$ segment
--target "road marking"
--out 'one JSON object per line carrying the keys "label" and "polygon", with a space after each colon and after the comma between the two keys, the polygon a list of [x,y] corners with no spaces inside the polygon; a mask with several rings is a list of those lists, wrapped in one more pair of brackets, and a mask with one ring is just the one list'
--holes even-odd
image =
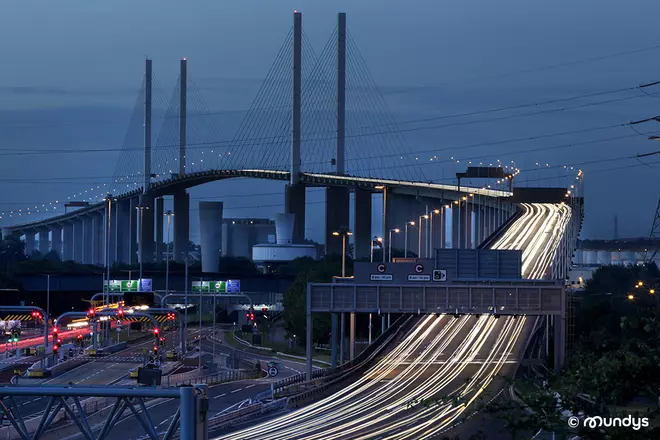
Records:
{"label": "road marking", "polygon": [[245,387],[246,389],[249,388],[253,387],[257,384],[252,384],[250,385],[249,385]]}
{"label": "road marking", "polygon": [[242,390],[242,388],[240,388],[235,390],[234,390],[229,393],[235,393]]}
{"label": "road marking", "polygon": [[226,396],[227,393],[222,393],[224,394],[221,394],[217,396],[213,397],[213,399],[216,399],[221,397]]}

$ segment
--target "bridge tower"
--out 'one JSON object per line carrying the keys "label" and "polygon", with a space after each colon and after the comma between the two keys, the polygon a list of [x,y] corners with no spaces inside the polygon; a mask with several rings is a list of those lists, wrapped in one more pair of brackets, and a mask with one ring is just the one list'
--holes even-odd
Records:
{"label": "bridge tower", "polygon": [[152,262],[154,253],[154,197],[149,194],[150,182],[152,176],[151,171],[151,148],[152,126],[152,61],[147,58],[145,66],[145,99],[144,134],[144,146],[143,191],[139,198],[140,220],[138,236],[139,236],[139,244],[140,262]]}
{"label": "bridge tower", "polygon": [[[346,52],[346,13],[338,13],[337,49],[337,77],[336,90],[337,94],[336,117],[336,175],[345,175],[345,116]],[[333,232],[349,228],[349,189],[342,187],[327,187],[326,192],[326,234],[325,241],[327,254],[342,254],[342,241],[333,236]],[[362,208],[356,211],[356,219],[366,216],[370,221],[371,217],[370,202],[364,206],[369,208],[369,212]],[[368,234],[362,234],[362,241],[369,240]],[[370,200],[372,195],[368,194]],[[356,220],[356,225],[360,224]]]}
{"label": "bridge tower", "polygon": [[[173,258],[175,261],[184,262],[188,251],[189,236],[190,198],[185,188],[177,191],[173,194],[174,214],[174,239]],[[179,118],[179,176],[183,177],[186,173],[187,120],[187,58],[182,58],[180,65],[180,95]]]}
{"label": "bridge tower", "polygon": [[286,189],[285,200],[286,212],[294,215],[294,221],[293,244],[300,244],[304,242],[305,236],[305,186],[300,180],[300,171],[301,157],[300,153],[301,137],[301,97],[302,31],[302,13],[295,11],[293,29],[293,79],[292,83],[293,89],[293,99],[290,166],[290,182]]}

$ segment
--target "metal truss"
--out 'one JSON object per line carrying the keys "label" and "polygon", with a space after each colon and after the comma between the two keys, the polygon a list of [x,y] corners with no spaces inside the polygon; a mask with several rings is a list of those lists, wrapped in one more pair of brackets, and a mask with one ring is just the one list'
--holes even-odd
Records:
{"label": "metal truss", "polygon": [[[44,386],[34,387],[10,386],[0,387],[0,415],[7,419],[21,440],[39,440],[50,426],[62,420],[70,420],[86,440],[105,440],[116,423],[127,417],[135,417],[146,433],[145,438],[153,440],[168,440],[178,437],[182,440],[201,440],[207,438],[208,426],[207,416],[208,402],[208,388],[205,384],[179,388],[141,387],[78,387]],[[179,405],[163,437],[158,434],[157,426],[148,414],[147,399],[179,399]],[[20,406],[15,397],[49,397],[46,407],[35,427],[34,419],[26,421],[20,411]],[[92,424],[81,399],[92,397],[108,398],[115,401],[104,410],[92,412],[96,417],[102,412],[108,412],[101,423]]]}

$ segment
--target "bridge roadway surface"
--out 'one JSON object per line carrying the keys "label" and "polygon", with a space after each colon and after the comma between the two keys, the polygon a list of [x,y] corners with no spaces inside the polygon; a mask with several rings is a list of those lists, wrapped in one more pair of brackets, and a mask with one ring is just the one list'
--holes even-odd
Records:
{"label": "bridge roadway surface", "polygon": [[[203,353],[212,353],[214,344],[216,354],[229,354],[236,353],[242,357],[261,361],[264,368],[267,361],[277,361],[284,367],[279,370],[277,378],[267,378],[252,380],[244,380],[209,386],[209,416],[212,417],[226,409],[249,399],[256,394],[270,389],[271,383],[276,381],[299,373],[304,370],[304,362],[284,360],[265,354],[260,354],[238,350],[224,343],[214,341],[210,338],[205,338],[200,341]],[[144,437],[145,433],[139,422],[132,417],[126,417],[117,423],[108,436],[108,440],[130,440]],[[156,425],[159,433],[164,433],[169,425],[174,414],[172,403],[171,398],[157,403],[149,408],[149,416]],[[224,340],[220,335],[217,340]]]}
{"label": "bridge roadway surface", "polygon": [[[342,390],[320,401],[257,425],[251,421],[252,426],[217,439],[407,439],[424,439],[442,433],[449,436],[475,432],[481,427],[488,427],[487,438],[510,438],[500,432],[502,425],[478,413],[471,423],[463,423],[482,404],[502,394],[515,371],[525,345],[539,318],[528,316],[521,317],[465,316],[458,318],[445,315],[420,318],[417,326],[398,346],[364,375]],[[552,260],[570,216],[570,209],[564,205],[540,204],[523,204],[522,214],[492,246],[496,249],[523,249],[523,273],[526,278],[541,278],[548,275]]]}

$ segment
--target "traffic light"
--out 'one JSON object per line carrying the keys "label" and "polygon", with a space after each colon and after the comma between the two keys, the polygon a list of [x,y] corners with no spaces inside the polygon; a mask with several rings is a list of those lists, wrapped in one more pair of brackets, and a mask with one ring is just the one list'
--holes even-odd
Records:
{"label": "traffic light", "polygon": [[159,348],[158,349],[158,345],[154,345],[153,348],[153,352],[156,353],[157,353]]}
{"label": "traffic light", "polygon": [[56,343],[54,346],[53,344],[53,353],[57,353],[59,351],[59,347]]}
{"label": "traffic light", "polygon": [[42,316],[40,312],[38,311],[33,311],[31,315],[33,319],[37,320],[42,319]]}
{"label": "traffic light", "polygon": [[94,308],[90,308],[87,313],[88,317],[93,318],[95,317],[95,310]]}
{"label": "traffic light", "polygon": [[118,309],[117,314],[120,319],[124,317],[124,313],[123,309],[119,308],[121,309]]}
{"label": "traffic light", "polygon": [[164,346],[166,341],[165,338],[166,337],[161,337],[159,341],[161,346]]}
{"label": "traffic light", "polygon": [[77,337],[77,343],[80,345],[82,345],[83,341],[83,336],[84,335],[80,334]]}

